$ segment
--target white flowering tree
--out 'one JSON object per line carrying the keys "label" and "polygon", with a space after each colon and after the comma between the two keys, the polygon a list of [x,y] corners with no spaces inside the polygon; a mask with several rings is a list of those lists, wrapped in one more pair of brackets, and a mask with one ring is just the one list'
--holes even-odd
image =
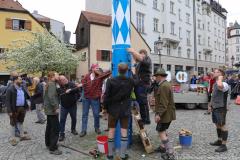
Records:
{"label": "white flowering tree", "polygon": [[7,59],[11,61],[15,62],[11,69],[15,69],[25,73],[36,73],[41,72],[43,76],[47,71],[56,71],[60,73],[72,73],[76,68],[80,59],[76,55],[72,54],[72,48],[66,46],[66,44],[60,42],[53,36],[46,31],[44,32],[33,33],[33,40],[20,40],[14,41],[11,45],[10,49],[7,53]]}

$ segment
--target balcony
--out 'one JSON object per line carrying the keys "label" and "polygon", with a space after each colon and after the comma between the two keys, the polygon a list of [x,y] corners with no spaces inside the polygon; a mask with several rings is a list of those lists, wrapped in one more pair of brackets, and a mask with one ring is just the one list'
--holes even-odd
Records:
{"label": "balcony", "polygon": [[175,35],[176,36],[173,35],[171,35],[167,37],[163,37],[163,46],[166,47],[168,45],[172,45],[175,50],[178,46],[180,42],[179,38]]}

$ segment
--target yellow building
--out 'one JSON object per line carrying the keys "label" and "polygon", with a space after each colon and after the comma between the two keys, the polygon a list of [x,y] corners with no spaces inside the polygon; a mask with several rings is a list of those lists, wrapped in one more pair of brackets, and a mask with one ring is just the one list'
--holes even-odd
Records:
{"label": "yellow building", "polygon": [[32,36],[31,37],[31,32],[40,32],[44,31],[44,29],[35,17],[33,17],[31,13],[22,7],[22,6],[18,1],[10,0],[0,0],[0,81],[2,80],[6,80],[9,74],[9,72],[7,69],[8,64],[3,58],[2,53],[8,49],[14,41],[20,40],[23,39],[27,40],[31,40]]}

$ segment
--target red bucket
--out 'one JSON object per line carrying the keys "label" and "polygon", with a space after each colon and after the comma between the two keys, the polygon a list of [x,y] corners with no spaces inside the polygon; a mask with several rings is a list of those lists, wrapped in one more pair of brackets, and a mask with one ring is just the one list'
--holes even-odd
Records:
{"label": "red bucket", "polygon": [[97,136],[97,143],[98,149],[100,153],[108,154],[108,137],[106,136],[100,135],[102,136]]}

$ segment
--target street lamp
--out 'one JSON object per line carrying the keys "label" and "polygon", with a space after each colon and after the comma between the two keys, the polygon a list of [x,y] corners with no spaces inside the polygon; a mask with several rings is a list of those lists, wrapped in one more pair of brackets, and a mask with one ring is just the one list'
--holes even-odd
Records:
{"label": "street lamp", "polygon": [[160,36],[159,36],[157,41],[154,42],[154,47],[157,52],[157,54],[159,55],[159,59],[160,69],[161,67],[161,52],[163,45],[163,41],[162,41]]}
{"label": "street lamp", "polygon": [[235,57],[233,55],[231,58],[232,66],[233,69],[234,60],[235,62]]}

